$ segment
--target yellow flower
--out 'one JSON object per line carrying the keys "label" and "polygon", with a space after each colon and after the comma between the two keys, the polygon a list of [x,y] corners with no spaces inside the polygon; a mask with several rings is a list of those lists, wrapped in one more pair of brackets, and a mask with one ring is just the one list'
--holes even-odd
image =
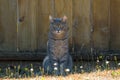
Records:
{"label": "yellow flower", "polygon": [[40,80],[45,80],[44,76],[43,78],[42,76]]}

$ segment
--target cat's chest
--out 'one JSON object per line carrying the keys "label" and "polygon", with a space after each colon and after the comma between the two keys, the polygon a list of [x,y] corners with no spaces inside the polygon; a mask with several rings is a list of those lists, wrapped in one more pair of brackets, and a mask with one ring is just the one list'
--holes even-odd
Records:
{"label": "cat's chest", "polygon": [[48,42],[50,47],[59,47],[57,48],[62,47],[68,46],[68,40],[67,39],[65,40],[49,40]]}
{"label": "cat's chest", "polygon": [[64,55],[68,53],[68,43],[67,39],[65,40],[59,40],[53,41],[55,40],[49,40],[48,44],[49,42],[48,46],[50,47],[48,48],[50,52],[51,53],[53,53],[51,54],[58,58],[60,58]]}
{"label": "cat's chest", "polygon": [[[48,37],[54,39],[64,39],[68,37],[68,33],[63,31],[60,32],[62,33],[50,32],[49,33]],[[55,41],[58,42],[62,42],[60,41]]]}

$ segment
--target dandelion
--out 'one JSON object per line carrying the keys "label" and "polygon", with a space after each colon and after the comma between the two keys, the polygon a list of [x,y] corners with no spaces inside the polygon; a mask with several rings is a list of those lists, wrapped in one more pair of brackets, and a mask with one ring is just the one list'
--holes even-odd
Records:
{"label": "dandelion", "polygon": [[10,70],[10,67],[7,68]]}
{"label": "dandelion", "polygon": [[84,68],[82,67],[84,66],[80,66],[80,69]]}
{"label": "dandelion", "polygon": [[56,67],[54,67],[54,70],[58,70],[58,68]]}
{"label": "dandelion", "polygon": [[35,69],[31,68],[30,71],[33,72],[34,70]]}
{"label": "dandelion", "polygon": [[99,60],[97,60],[97,63],[99,63]]}
{"label": "dandelion", "polygon": [[109,64],[109,61],[106,61],[106,64]]}
{"label": "dandelion", "polygon": [[65,69],[66,72],[70,72],[70,69],[66,68],[68,69]]}
{"label": "dandelion", "polygon": [[118,66],[120,66],[120,63],[118,63]]}
{"label": "dandelion", "polygon": [[59,64],[55,63],[52,65],[56,66]]}

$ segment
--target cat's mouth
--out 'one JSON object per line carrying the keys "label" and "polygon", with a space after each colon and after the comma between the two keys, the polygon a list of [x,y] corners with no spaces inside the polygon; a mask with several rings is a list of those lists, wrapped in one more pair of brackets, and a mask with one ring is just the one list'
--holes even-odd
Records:
{"label": "cat's mouth", "polygon": [[63,31],[55,31],[54,34],[57,35],[64,35],[66,33]]}
{"label": "cat's mouth", "polygon": [[54,38],[57,39],[63,39],[65,36],[65,32],[63,31],[54,31],[53,34]]}
{"label": "cat's mouth", "polygon": [[65,32],[63,31],[53,31],[52,33],[56,35],[59,34],[57,35],[62,34]]}

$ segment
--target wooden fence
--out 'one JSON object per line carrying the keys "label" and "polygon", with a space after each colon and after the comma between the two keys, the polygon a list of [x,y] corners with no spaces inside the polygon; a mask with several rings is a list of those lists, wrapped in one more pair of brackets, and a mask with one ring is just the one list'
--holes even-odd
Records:
{"label": "wooden fence", "polygon": [[[111,51],[111,50],[115,51],[119,51],[120,49],[120,35],[119,37],[120,31],[120,0],[0,0],[0,51],[1,51],[0,55],[5,56],[2,52],[6,52],[27,51],[31,51],[46,52],[46,43],[48,38],[49,22],[48,16],[51,15],[55,17],[61,17],[65,15],[68,17],[68,24],[70,28],[70,36],[69,40],[70,50],[73,54],[79,53],[83,55],[88,55],[92,53],[94,53],[98,51]],[[14,56],[11,52],[7,54]],[[18,55],[17,53],[14,54]]]}

